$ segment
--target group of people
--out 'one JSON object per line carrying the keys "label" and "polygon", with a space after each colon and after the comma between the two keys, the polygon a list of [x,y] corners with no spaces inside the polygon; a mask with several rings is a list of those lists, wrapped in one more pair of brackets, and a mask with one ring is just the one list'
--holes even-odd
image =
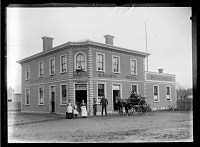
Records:
{"label": "group of people", "polygon": [[[67,107],[67,115],[66,117],[70,118],[75,117],[75,119],[78,115],[79,114],[78,107],[75,102],[74,106],[73,107],[71,102],[70,102]],[[101,114],[102,116],[105,109],[105,114],[107,117],[107,109],[108,101],[105,97],[105,95],[103,95],[103,97],[101,99],[100,103],[102,107],[102,108]],[[80,105],[81,110],[80,114],[81,112],[81,117],[84,118],[88,117],[87,116],[87,112],[86,103],[85,105],[84,100],[82,100],[82,103]],[[132,91],[130,97],[131,98],[138,98],[138,96],[135,91]]]}
{"label": "group of people", "polygon": [[86,104],[85,105],[84,100],[82,100],[82,103],[80,105],[80,110],[78,110],[78,107],[76,103],[74,105],[70,102],[68,103],[66,111],[66,118],[70,119],[74,117],[75,119],[77,117],[80,112],[82,118],[86,118],[87,117],[87,113]]}

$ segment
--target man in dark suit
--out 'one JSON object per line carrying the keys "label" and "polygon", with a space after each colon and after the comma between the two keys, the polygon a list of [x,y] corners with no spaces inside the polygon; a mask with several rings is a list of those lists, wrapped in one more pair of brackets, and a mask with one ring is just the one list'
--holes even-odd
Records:
{"label": "man in dark suit", "polygon": [[104,95],[100,102],[100,103],[102,106],[102,111],[101,115],[103,115],[103,109],[105,109],[105,114],[107,117],[107,109],[106,108],[108,104],[108,100],[104,97],[106,96]]}

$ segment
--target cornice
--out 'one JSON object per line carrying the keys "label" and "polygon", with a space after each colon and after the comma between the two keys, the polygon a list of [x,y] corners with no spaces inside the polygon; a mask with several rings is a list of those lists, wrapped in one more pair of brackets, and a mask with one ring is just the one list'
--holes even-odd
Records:
{"label": "cornice", "polygon": [[110,45],[96,42],[88,40],[84,41],[76,42],[70,42],[70,41],[66,43],[59,46],[53,48],[47,51],[43,52],[41,52],[32,56],[28,57],[18,61],[17,62],[21,64],[23,63],[30,62],[34,60],[55,54],[67,49],[72,48],[72,49],[81,48],[83,46],[87,46],[85,47],[91,46],[89,47],[100,49],[98,50],[103,50],[112,52],[117,53],[128,55],[141,57],[145,57],[151,55],[148,53],[146,53],[133,50],[127,49],[120,47]]}

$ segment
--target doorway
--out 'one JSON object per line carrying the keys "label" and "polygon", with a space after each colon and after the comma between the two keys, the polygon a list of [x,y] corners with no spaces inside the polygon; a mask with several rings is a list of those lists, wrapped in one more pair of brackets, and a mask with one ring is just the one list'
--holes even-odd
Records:
{"label": "doorway", "polygon": [[78,111],[80,112],[80,105],[82,102],[83,99],[84,101],[84,102],[86,105],[87,108],[87,90],[76,90],[75,93],[75,101],[78,107]]}
{"label": "doorway", "polygon": [[121,97],[121,84],[113,84],[112,87],[113,92],[112,90],[113,100],[113,107],[114,111],[118,110],[117,103],[116,104],[115,99],[117,96]]}
{"label": "doorway", "polygon": [[82,103],[82,99],[83,100],[85,101],[83,102],[87,104],[87,90],[76,90],[75,95],[76,99],[76,103]]}
{"label": "doorway", "polygon": [[114,107],[114,111],[118,110],[117,103],[115,101],[116,96],[119,96],[120,98],[120,90],[113,90],[113,101]]}
{"label": "doorway", "polygon": [[55,86],[51,86],[50,89],[50,112],[53,113],[55,112]]}

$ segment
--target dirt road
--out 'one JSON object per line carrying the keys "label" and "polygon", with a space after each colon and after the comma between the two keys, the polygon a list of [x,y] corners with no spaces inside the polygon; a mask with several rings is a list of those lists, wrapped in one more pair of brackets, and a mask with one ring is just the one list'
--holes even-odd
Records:
{"label": "dirt road", "polygon": [[78,143],[87,142],[141,142],[189,142],[193,141],[193,115],[192,111],[188,112],[170,111],[163,111],[159,112],[149,112],[144,116],[140,116],[137,112],[131,116],[127,117],[125,116],[121,117],[116,114],[111,114],[107,116],[101,116],[85,118],[69,119],[65,119],[65,116],[57,115],[41,114],[13,113],[9,113],[8,118],[8,142],[24,143],[53,142],[74,142]]}

